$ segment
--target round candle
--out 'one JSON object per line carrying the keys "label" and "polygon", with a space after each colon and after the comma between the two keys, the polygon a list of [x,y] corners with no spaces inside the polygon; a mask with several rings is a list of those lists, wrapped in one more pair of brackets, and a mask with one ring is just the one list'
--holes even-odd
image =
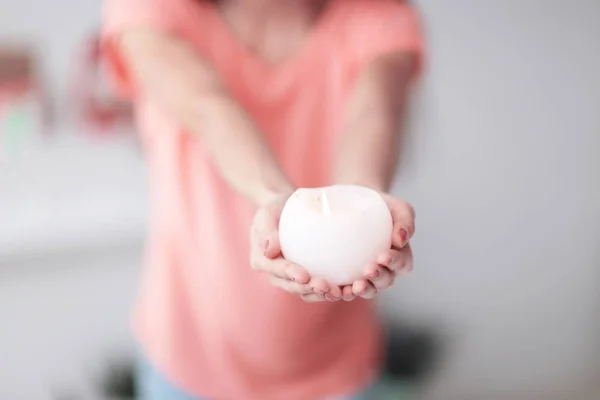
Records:
{"label": "round candle", "polygon": [[279,236],[282,253],[285,258],[303,267],[314,277],[323,278],[334,285],[346,285],[364,277],[364,270],[368,263],[375,261],[378,254],[390,249],[393,225],[390,211],[382,197],[374,190],[360,186],[338,185],[322,188],[308,188],[298,189],[287,201],[282,212],[279,225]]}

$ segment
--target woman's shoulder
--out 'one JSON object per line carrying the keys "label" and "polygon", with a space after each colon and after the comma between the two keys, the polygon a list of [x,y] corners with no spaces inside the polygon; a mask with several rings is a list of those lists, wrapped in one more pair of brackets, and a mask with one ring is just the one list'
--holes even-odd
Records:
{"label": "woman's shoulder", "polygon": [[416,9],[410,1],[404,0],[331,0],[336,2],[337,16],[337,22],[342,25],[346,33],[359,35],[371,32],[375,32],[386,26],[392,24],[399,26],[412,23],[418,18]]}
{"label": "woman's shoulder", "polygon": [[333,21],[336,27],[333,31],[337,37],[336,42],[359,61],[366,61],[380,54],[399,50],[420,51],[423,42],[420,18],[416,9],[410,1],[396,0],[331,0],[336,2],[336,16]]}
{"label": "woman's shoulder", "polygon": [[195,25],[202,23],[202,19],[206,17],[211,6],[210,2],[198,0],[104,0],[102,13],[102,17],[104,28],[109,30],[113,29],[118,30],[134,27],[167,28],[173,30],[185,30]]}

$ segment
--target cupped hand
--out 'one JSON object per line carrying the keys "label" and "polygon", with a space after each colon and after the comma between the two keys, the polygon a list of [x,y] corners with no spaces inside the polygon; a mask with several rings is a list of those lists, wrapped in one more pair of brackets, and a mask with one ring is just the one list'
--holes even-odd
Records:
{"label": "cupped hand", "polygon": [[269,204],[258,209],[254,217],[250,234],[250,260],[252,268],[266,274],[273,285],[295,295],[300,296],[303,300],[313,302],[339,300],[342,296],[342,288],[327,283],[324,279],[311,277],[309,273],[302,267],[284,258],[281,253],[278,228],[280,216],[284,206],[290,194],[286,194],[276,198]]}
{"label": "cupped hand", "polygon": [[[378,255],[376,259],[365,267],[365,278],[356,281],[352,284],[341,287],[342,299],[346,301],[351,301],[358,297],[371,300],[380,291],[390,288],[394,283],[396,277],[410,274],[413,269],[413,256],[409,241],[415,232],[415,214],[411,205],[388,194],[381,193],[382,196],[389,208],[393,222],[392,245],[390,249]],[[339,300],[320,293],[308,293],[301,296],[308,302],[332,301]]]}

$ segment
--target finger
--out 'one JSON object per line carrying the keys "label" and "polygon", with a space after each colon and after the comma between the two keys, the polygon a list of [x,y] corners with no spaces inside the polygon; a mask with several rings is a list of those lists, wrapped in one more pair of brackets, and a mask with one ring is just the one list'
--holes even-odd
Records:
{"label": "finger", "polygon": [[367,279],[361,279],[356,281],[352,284],[352,289],[354,294],[358,296],[363,294],[368,288],[371,282]]}
{"label": "finger", "polygon": [[301,298],[304,302],[309,303],[329,302],[327,301],[330,301],[326,299],[324,295],[320,294],[313,293],[311,294],[302,295]]}
{"label": "finger", "polygon": [[413,255],[410,243],[408,245],[398,250],[392,249],[380,254],[377,258],[377,263],[380,265],[385,267],[398,275],[403,276],[410,274],[413,269]]}
{"label": "finger", "polygon": [[270,258],[274,258],[279,256],[281,252],[278,231],[279,217],[281,213],[281,208],[272,208],[283,206],[277,203],[261,209],[256,214],[253,221],[251,234],[252,242],[251,244],[255,251],[259,252],[266,257]]}
{"label": "finger", "polygon": [[277,229],[268,233],[265,237],[263,244],[263,254],[266,258],[273,259],[277,257],[281,256],[281,249],[279,239],[279,235]]}
{"label": "finger", "polygon": [[364,274],[367,279],[373,279],[378,277],[380,273],[379,269],[380,267],[379,263],[377,262],[373,262],[368,264],[364,271]]}
{"label": "finger", "polygon": [[266,208],[261,208],[256,213],[252,221],[251,236],[254,241],[253,245],[258,246],[262,246],[265,240],[268,239],[270,234],[278,231],[278,214]]}
{"label": "finger", "polygon": [[342,299],[345,301],[351,301],[355,299],[357,297],[356,296],[353,291],[353,287],[352,285],[348,285],[342,288]]}
{"label": "finger", "polygon": [[386,194],[383,197],[392,215],[394,230],[392,240],[394,247],[401,248],[405,246],[414,234],[415,230],[415,213],[413,207],[406,202]]}
{"label": "finger", "polygon": [[353,284],[353,291],[355,295],[359,296],[364,299],[370,299],[374,298],[377,293],[377,289],[375,287],[370,281],[366,279],[358,280]]}
{"label": "finger", "polygon": [[355,282],[352,288],[355,294],[360,297],[367,300],[373,299],[377,294],[377,290],[373,284],[367,279],[362,279]]}
{"label": "finger", "polygon": [[330,301],[336,301],[341,299],[343,294],[342,292],[342,288],[336,285],[333,285],[329,284],[329,289],[328,293],[324,296]]}
{"label": "finger", "polygon": [[261,230],[261,232],[255,231],[251,236],[250,256],[253,261],[253,264],[259,264],[263,262],[263,259],[275,259],[281,256],[281,250],[277,230],[271,230],[269,231]]}
{"label": "finger", "polygon": [[315,293],[318,294],[324,295],[330,291],[330,286],[324,279],[320,278],[312,278],[309,283]]}
{"label": "finger", "polygon": [[252,236],[253,240],[251,244],[252,246],[252,252],[263,256],[268,258],[273,259],[281,255],[281,251],[279,239],[278,230],[276,229],[269,229],[261,228],[260,232],[255,232]]}
{"label": "finger", "polygon": [[265,239],[261,245],[255,245],[251,252],[251,265],[254,269],[274,275],[280,278],[284,278],[293,281],[304,284],[310,282],[310,276],[306,270],[300,266],[285,259],[279,255],[274,257],[275,254],[280,254],[279,240],[276,235],[272,235],[269,239]]}
{"label": "finger", "polygon": [[311,277],[306,270],[298,265],[280,257],[273,260],[262,257],[259,256],[259,260],[252,263],[253,268],[277,277],[301,284],[306,284],[310,282]]}
{"label": "finger", "polygon": [[387,289],[393,285],[395,278],[395,274],[391,271],[384,267],[379,266],[376,273],[372,274],[372,277],[369,278],[370,281],[377,290],[378,291]]}
{"label": "finger", "polygon": [[339,286],[329,284],[329,291],[325,294],[325,298],[329,301],[332,302],[338,301],[342,299],[343,294],[342,290],[343,288]]}
{"label": "finger", "polygon": [[301,295],[310,294],[314,294],[313,288],[309,285],[305,284],[301,284],[284,279],[276,277],[277,276],[269,275],[269,280],[271,284],[293,294]]}

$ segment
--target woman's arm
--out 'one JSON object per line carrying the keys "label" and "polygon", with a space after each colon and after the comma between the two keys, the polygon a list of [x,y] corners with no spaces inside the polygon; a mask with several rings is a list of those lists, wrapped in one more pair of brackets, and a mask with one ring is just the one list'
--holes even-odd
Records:
{"label": "woman's arm", "polygon": [[410,83],[415,67],[417,56],[413,53],[403,52],[383,56],[370,63],[359,77],[347,107],[343,125],[343,134],[336,164],[336,183],[355,184],[371,187],[382,192],[388,191],[393,180],[398,160],[399,141],[401,137],[401,126],[407,102]]}
{"label": "woman's arm", "polygon": [[278,164],[268,145],[255,125],[244,111],[229,95],[217,74],[205,60],[182,41],[169,35],[150,30],[134,30],[122,35],[119,45],[119,49],[135,82],[137,90],[163,107],[191,132],[200,135],[222,175],[231,186],[259,206],[265,205],[283,194],[291,192],[293,188]]}
{"label": "woman's arm", "polygon": [[[343,128],[343,134],[336,166],[336,183],[355,184],[370,187],[381,192],[387,192],[390,188],[397,166],[401,126],[407,102],[410,83],[417,61],[417,54],[404,52],[383,56],[370,63],[359,77],[347,107]],[[391,287],[396,276],[408,273],[412,270],[412,253],[408,242],[414,231],[414,212],[409,204],[386,194],[383,196],[390,209],[394,224],[392,239],[392,249],[380,255],[376,263],[370,264],[365,271],[366,279],[357,281],[351,286],[343,287],[343,298],[350,301],[357,296],[370,299],[379,291]]]}

